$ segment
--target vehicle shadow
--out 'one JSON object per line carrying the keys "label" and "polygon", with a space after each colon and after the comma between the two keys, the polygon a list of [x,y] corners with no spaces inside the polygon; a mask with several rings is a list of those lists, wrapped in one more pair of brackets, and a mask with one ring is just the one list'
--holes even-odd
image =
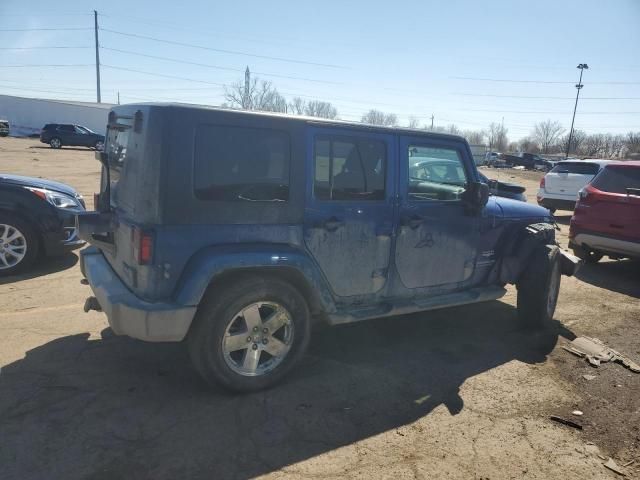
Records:
{"label": "vehicle shadow", "polygon": [[597,287],[613,291],[637,298],[640,298],[640,261],[635,260],[603,261],[596,264],[583,264],[575,276],[582,281],[588,283]]}
{"label": "vehicle shadow", "polygon": [[93,148],[85,147],[71,147],[63,146],[58,149],[52,149],[50,146],[46,145],[33,145],[28,148],[35,149],[60,150],[64,150],[71,151],[69,150],[77,151],[81,151],[85,152],[90,151],[94,151],[94,149]]}
{"label": "vehicle shadow", "polygon": [[453,416],[466,406],[459,389],[467,379],[515,360],[531,364],[545,361],[560,336],[573,340],[574,335],[557,322],[538,333],[518,329],[513,307],[496,301],[480,305],[392,318],[318,330],[302,363],[284,383],[268,391],[245,395],[232,395],[220,390],[207,390],[191,368],[184,344],[148,344],[112,335],[110,330],[103,330],[101,339],[90,339],[87,333],[63,337],[28,351],[25,357],[3,367],[0,377],[0,418],[4,445],[0,450],[1,478],[88,478],[95,479],[136,478],[170,479],[177,478],[253,478],[411,423],[443,404]]}
{"label": "vehicle shadow", "polygon": [[78,256],[72,252],[68,252],[61,256],[57,257],[45,257],[37,260],[35,264],[23,273],[19,273],[14,275],[4,276],[0,277],[0,285],[3,285],[19,281],[26,280],[62,271],[72,267],[78,262]]}

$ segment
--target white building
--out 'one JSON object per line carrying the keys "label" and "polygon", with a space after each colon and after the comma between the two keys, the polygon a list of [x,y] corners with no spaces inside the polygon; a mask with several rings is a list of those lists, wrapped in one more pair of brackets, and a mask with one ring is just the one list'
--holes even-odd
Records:
{"label": "white building", "polygon": [[10,125],[10,136],[26,136],[38,134],[44,125],[48,123],[64,123],[82,125],[98,133],[104,133],[108,119],[108,114],[112,104],[58,100],[29,98],[0,95],[0,120],[8,120]]}

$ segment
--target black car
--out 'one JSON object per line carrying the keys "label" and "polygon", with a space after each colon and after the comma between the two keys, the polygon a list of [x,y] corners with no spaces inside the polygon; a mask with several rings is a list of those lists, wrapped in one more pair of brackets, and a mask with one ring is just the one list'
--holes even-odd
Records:
{"label": "black car", "polygon": [[85,210],[84,200],[74,189],[65,184],[42,179],[4,174],[0,174],[0,275],[9,275],[28,268],[34,261],[43,256],[57,256],[81,246],[85,243],[78,238],[75,227],[75,215]]}
{"label": "black car", "polygon": [[517,184],[488,179],[482,172],[478,172],[481,181],[489,186],[489,190],[492,195],[503,197],[526,202],[527,200],[524,194],[526,188]]}
{"label": "black car", "polygon": [[104,135],[98,134],[83,126],[70,124],[46,124],[42,130],[40,136],[40,142],[49,144],[53,148],[60,148],[63,146],[82,146],[99,150],[103,150],[105,138]]}

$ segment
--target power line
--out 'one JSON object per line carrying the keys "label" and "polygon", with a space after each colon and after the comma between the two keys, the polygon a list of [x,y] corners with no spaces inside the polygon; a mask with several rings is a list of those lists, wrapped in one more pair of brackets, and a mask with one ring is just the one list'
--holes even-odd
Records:
{"label": "power line", "polygon": [[[527,80],[505,79],[486,78],[468,77],[457,76],[453,76],[449,78],[460,80],[485,81],[490,82],[524,83],[543,84],[572,84],[575,82],[565,81],[557,81],[535,80]],[[627,82],[609,81],[591,82],[590,80],[589,84],[602,84],[631,85],[640,84],[640,82]]]}
{"label": "power line", "polygon": [[20,64],[16,65],[0,65],[0,68],[16,68],[49,67],[82,67],[95,66],[92,64]]}
{"label": "power line", "polygon": [[[244,70],[239,68],[227,67],[184,60],[166,57],[147,54],[126,50],[111,48],[100,46],[101,49],[120,53],[173,62],[228,71],[240,72],[244,72]],[[320,80],[302,77],[292,76],[262,72],[258,72],[254,72],[259,75],[268,76],[278,78],[297,80],[318,83],[338,85],[342,83],[339,82]]]}
{"label": "power line", "polygon": [[67,27],[65,28],[30,28],[8,29],[0,29],[0,32],[19,32],[40,31],[75,31],[92,30],[92,28],[84,27]]}
{"label": "power line", "polygon": [[142,35],[122,32],[109,29],[101,28],[101,30],[109,33],[148,40],[185,47],[194,48],[228,54],[244,56],[255,58],[259,58],[291,63],[302,64],[340,69],[346,69],[347,67],[337,65],[306,61],[302,60],[255,54],[232,50],[219,49],[205,46],[180,42]]}
{"label": "power line", "polygon": [[[500,98],[512,98],[535,99],[552,99],[573,100],[573,97],[545,96],[537,96],[515,95],[506,95],[486,94],[464,93],[453,93],[450,95],[463,96],[485,97]],[[640,100],[640,97],[583,97],[582,100]]]}
{"label": "power line", "polygon": [[148,75],[167,78],[175,79],[193,82],[213,85],[222,86],[226,86],[226,84],[221,83],[202,80],[193,79],[185,77],[176,76],[143,71],[139,70],[113,66],[102,63],[101,66],[111,69],[126,71]]}
{"label": "power line", "polygon": [[32,47],[0,47],[0,50],[28,50],[49,49],[83,49],[94,48],[89,46],[36,46]]}
{"label": "power line", "polygon": [[[493,113],[507,113],[530,114],[564,114],[569,112],[563,111],[535,111],[501,110],[475,109],[464,108],[466,109],[457,109],[455,110],[468,111],[482,112]],[[621,112],[617,111],[613,112],[603,111],[592,111],[590,112],[581,112],[581,114],[605,114],[624,115],[626,114],[631,115],[635,115],[640,114],[640,111],[631,111]]]}

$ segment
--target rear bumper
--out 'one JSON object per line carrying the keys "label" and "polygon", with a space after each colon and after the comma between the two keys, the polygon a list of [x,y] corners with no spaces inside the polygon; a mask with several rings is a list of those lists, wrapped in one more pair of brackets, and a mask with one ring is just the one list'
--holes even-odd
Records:
{"label": "rear bumper", "polygon": [[615,238],[605,235],[599,234],[595,232],[584,232],[576,231],[569,244],[570,247],[580,247],[589,250],[595,251],[606,254],[610,254],[635,258],[640,258],[640,242],[626,240]]}
{"label": "rear bumper", "polygon": [[563,210],[574,211],[577,199],[578,198],[567,199],[555,198],[551,198],[539,192],[537,196],[537,202],[539,205],[548,209]]}
{"label": "rear bumper", "polygon": [[185,306],[168,303],[158,303],[144,301],[131,292],[121,281],[99,250],[95,248],[87,248],[81,252],[80,256],[82,273],[87,279],[102,310],[107,316],[109,324],[116,335],[123,335],[150,342],[177,342],[183,340],[189,329],[196,310],[196,306]]}

